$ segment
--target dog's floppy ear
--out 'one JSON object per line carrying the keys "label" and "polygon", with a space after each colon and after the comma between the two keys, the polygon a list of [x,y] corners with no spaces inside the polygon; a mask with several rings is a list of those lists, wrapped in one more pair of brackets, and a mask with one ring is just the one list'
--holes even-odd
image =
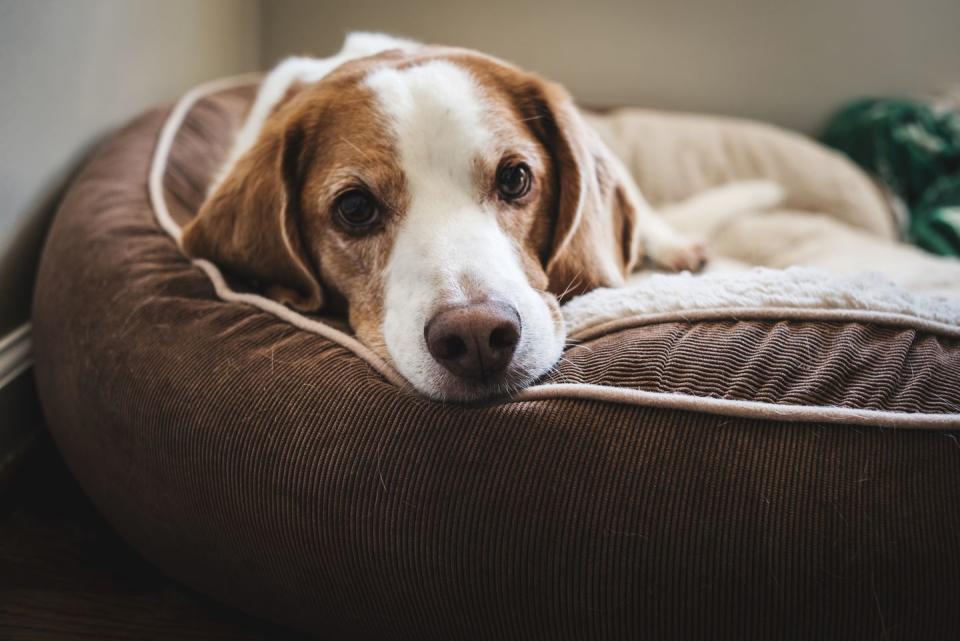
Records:
{"label": "dog's floppy ear", "polygon": [[304,132],[300,125],[289,118],[269,122],[256,142],[236,163],[230,171],[217,185],[202,206],[196,218],[184,229],[180,244],[188,256],[207,259],[230,272],[259,283],[270,297],[301,311],[316,311],[323,306],[323,293],[300,232],[300,205],[298,201],[302,179],[301,173]]}
{"label": "dog's floppy ear", "polygon": [[545,266],[551,292],[568,296],[580,294],[596,288],[621,286],[626,276],[642,257],[636,222],[639,206],[636,191],[626,170],[584,121],[568,93],[558,85],[535,78],[525,108],[535,113],[526,117],[552,156],[556,178],[556,215],[551,247]]}

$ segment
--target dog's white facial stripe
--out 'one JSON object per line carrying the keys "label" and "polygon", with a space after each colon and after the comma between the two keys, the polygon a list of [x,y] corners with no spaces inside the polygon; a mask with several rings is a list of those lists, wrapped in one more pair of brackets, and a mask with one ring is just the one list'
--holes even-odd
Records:
{"label": "dog's white facial stripe", "polygon": [[436,61],[401,70],[386,68],[374,71],[365,81],[374,92],[381,108],[388,116],[396,134],[401,161],[411,193],[426,198],[447,197],[467,193],[472,184],[473,169],[471,161],[491,144],[493,136],[484,123],[485,109],[482,93],[471,76],[465,71],[446,61]]}
{"label": "dog's white facial stripe", "polygon": [[498,144],[486,121],[491,111],[480,86],[467,71],[447,61],[436,61],[403,69],[385,68],[374,71],[365,79],[393,131],[411,202],[399,227],[386,272],[384,336],[389,352],[402,373],[420,390],[435,397],[450,396],[444,385],[452,376],[430,357],[423,335],[424,325],[440,306],[468,302],[477,294],[506,301],[516,307],[522,322],[522,335],[512,365],[526,379],[541,374],[558,359],[564,337],[555,324],[544,300],[530,285],[522,269],[518,246],[499,226],[495,211],[483,204],[483,186],[476,184],[478,160],[497,153]]}

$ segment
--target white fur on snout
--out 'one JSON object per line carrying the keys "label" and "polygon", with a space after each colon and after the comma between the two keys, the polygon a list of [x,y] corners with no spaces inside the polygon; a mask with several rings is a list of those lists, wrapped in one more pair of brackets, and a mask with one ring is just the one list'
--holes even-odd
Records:
{"label": "white fur on snout", "polygon": [[392,127],[410,195],[410,205],[399,227],[385,275],[385,315],[383,331],[387,348],[399,371],[420,391],[435,398],[476,398],[502,389],[474,389],[458,380],[429,355],[423,328],[437,310],[450,305],[465,304],[480,296],[509,303],[516,309],[521,321],[521,336],[505,379],[507,385],[521,386],[547,371],[559,359],[565,338],[563,328],[554,321],[543,295],[532,288],[522,269],[518,246],[500,227],[494,211],[482,204],[483,187],[476,184],[475,160],[497,149],[497,143],[485,123],[487,106],[482,91],[467,71],[447,61],[435,61],[401,70],[385,68],[372,72],[366,81]]}
{"label": "white fur on snout", "polygon": [[[386,306],[384,328],[386,344],[401,373],[423,392],[436,397],[470,397],[470,390],[462,390],[450,374],[429,355],[423,328],[441,306],[470,303],[480,290],[482,296],[507,302],[517,310],[521,323],[521,336],[509,369],[508,379],[513,386],[526,383],[548,370],[559,358],[565,338],[561,327],[557,327],[543,298],[529,284],[520,266],[513,243],[500,229],[493,215],[478,209],[450,211],[448,216],[436,216],[422,212],[404,224],[393,250],[386,275]],[[477,389],[477,396],[490,390]]]}

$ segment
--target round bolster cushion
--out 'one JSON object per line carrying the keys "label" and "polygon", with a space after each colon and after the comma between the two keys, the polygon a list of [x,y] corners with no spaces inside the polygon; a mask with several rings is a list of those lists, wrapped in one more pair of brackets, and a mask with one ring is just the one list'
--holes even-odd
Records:
{"label": "round bolster cushion", "polygon": [[[840,320],[749,318],[663,319],[620,328],[573,345],[548,380],[553,392],[471,406],[431,402],[390,381],[348,346],[296,327],[255,307],[219,299],[210,281],[159,226],[146,189],[152,156],[168,110],[146,113],[103,144],[69,189],[50,231],[37,281],[33,315],[37,383],[49,427],[77,479],[120,534],[166,573],[230,605],[332,639],[480,640],[879,638],[888,633],[935,640],[960,626],[960,445],[949,431],[884,427],[886,416],[956,414],[960,395],[960,339],[928,329]],[[253,93],[250,87],[207,96],[192,109],[176,139],[162,180],[173,217],[185,221],[195,212]],[[842,408],[854,423],[790,415],[784,407]],[[587,383],[610,393],[578,394]],[[696,407],[676,400],[703,399]]]}

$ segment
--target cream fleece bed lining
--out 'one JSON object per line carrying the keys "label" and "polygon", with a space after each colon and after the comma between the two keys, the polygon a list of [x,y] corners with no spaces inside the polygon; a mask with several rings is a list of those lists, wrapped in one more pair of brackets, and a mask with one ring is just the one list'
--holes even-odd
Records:
{"label": "cream fleece bed lining", "polygon": [[690,273],[641,275],[631,279],[626,287],[614,290],[599,289],[570,301],[562,308],[570,337],[598,336],[602,328],[624,327],[620,323],[630,321],[648,324],[651,317],[659,321],[728,318],[773,318],[771,311],[776,310],[786,318],[798,320],[843,320],[912,327],[947,336],[960,337],[960,300],[910,293],[875,274],[835,274],[819,269],[803,267],[791,267],[784,270],[756,267],[747,271],[717,272],[694,276]]}
{"label": "cream fleece bed lining", "polygon": [[[953,337],[960,337],[960,306],[938,298],[931,307],[929,297],[914,297],[899,289],[898,301],[873,310],[874,297],[858,296],[854,288],[867,282],[856,277],[844,279],[840,293],[825,286],[834,281],[824,272],[783,270],[754,270],[745,274],[718,274],[695,277],[689,274],[651,276],[625,290],[600,290],[574,300],[563,307],[572,339],[584,340],[627,327],[674,320],[780,318],[869,322],[883,325],[908,326]],[[906,428],[936,429],[951,428],[960,429],[960,413],[942,414],[907,413],[825,406],[786,405],[655,392],[592,384],[536,384],[499,404],[564,398],[621,403],[668,409],[696,411],[728,416],[786,421],[805,421]],[[411,392],[412,388],[389,363],[350,335],[262,296],[232,290],[216,265],[197,258],[191,262],[207,275],[221,300],[247,304],[271,314],[300,329],[325,337],[366,361],[389,382]],[[204,83],[184,94],[171,111],[160,132],[151,162],[148,184],[149,198],[158,224],[180,246],[181,229],[168,211],[162,182],[176,136],[190,109],[205,96],[257,83],[263,75],[251,74]],[[757,287],[745,287],[746,294],[737,300],[724,300],[718,307],[665,304],[657,296],[676,289],[694,293],[743,283],[755,279]],[[795,296],[770,290],[772,281],[784,277],[795,284]]]}

